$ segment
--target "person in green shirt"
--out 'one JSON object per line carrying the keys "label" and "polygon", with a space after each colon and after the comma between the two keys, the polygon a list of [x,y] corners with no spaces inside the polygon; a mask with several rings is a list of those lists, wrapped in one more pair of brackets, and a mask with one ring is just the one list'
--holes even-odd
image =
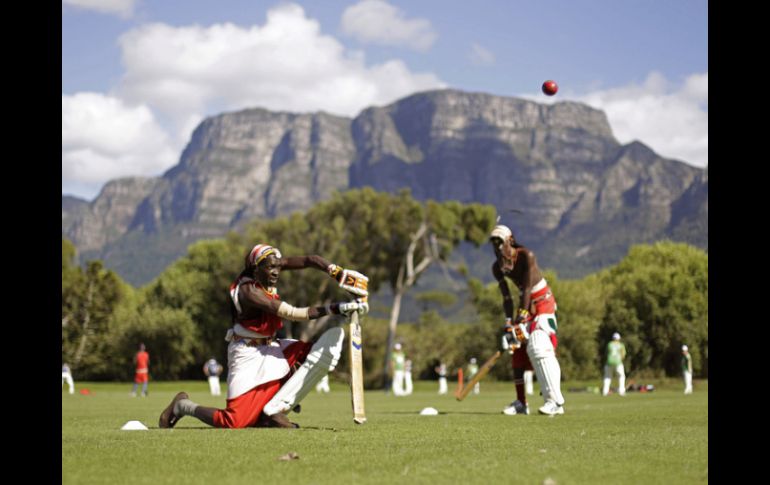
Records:
{"label": "person in green shirt", "polygon": [[612,334],[612,339],[607,346],[607,356],[606,363],[604,367],[604,375],[602,392],[602,396],[607,396],[609,393],[611,380],[614,372],[618,375],[618,393],[621,397],[625,395],[625,373],[623,361],[626,355],[626,350],[624,345],[620,340],[620,333],[616,332]]}
{"label": "person in green shirt", "polygon": [[688,350],[688,345],[682,345],[682,357],[681,361],[684,381],[685,387],[684,394],[692,394],[692,360]]}

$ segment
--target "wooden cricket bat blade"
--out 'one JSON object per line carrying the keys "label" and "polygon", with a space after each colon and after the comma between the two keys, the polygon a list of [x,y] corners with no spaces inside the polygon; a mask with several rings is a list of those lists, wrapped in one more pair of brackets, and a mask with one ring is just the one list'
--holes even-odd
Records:
{"label": "wooden cricket bat blade", "polygon": [[455,392],[455,396],[458,401],[462,401],[470,392],[475,385],[477,383],[488,374],[498,359],[503,354],[499,350],[486,361],[475,375],[468,382],[459,393]]}
{"label": "wooden cricket bat blade", "polygon": [[353,419],[356,424],[361,424],[365,423],[367,419],[365,415],[364,400],[363,370],[362,353],[362,333],[358,313],[355,312],[351,315],[349,327],[350,336],[349,343],[349,347],[351,386],[351,399],[353,411]]}

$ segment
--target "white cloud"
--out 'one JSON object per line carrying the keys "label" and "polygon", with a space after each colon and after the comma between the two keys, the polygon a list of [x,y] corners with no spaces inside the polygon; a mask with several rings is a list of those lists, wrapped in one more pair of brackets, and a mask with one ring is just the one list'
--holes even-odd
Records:
{"label": "white cloud", "polygon": [[492,52],[480,45],[476,43],[472,43],[471,48],[469,55],[469,58],[474,65],[485,66],[489,66],[494,64],[496,60],[495,56]]}
{"label": "white cloud", "polygon": [[677,159],[699,167],[705,167],[708,163],[708,72],[690,75],[681,85],[675,85],[658,72],[651,72],[642,85],[634,84],[618,88],[596,91],[574,98],[591,106],[605,111],[615,136],[622,144],[637,140],[653,148],[660,156]]}
{"label": "white cloud", "polygon": [[63,4],[82,9],[95,11],[101,13],[117,15],[122,18],[130,18],[133,14],[136,0],[62,0]]}
{"label": "white cloud", "polygon": [[425,19],[407,19],[402,11],[384,0],[363,0],[358,3],[346,8],[342,15],[341,24],[343,32],[365,43],[400,46],[422,51],[428,50],[433,44],[437,36],[430,22]]}
{"label": "white cloud", "polygon": [[127,176],[157,176],[177,161],[180,147],[172,145],[165,133],[154,118],[149,108],[145,105],[129,106],[119,99],[98,93],[83,92],[72,95],[62,95],[62,192],[90,198],[96,195],[104,183],[111,179]]}
{"label": "white cloud", "polygon": [[304,10],[296,4],[286,4],[270,9],[264,26],[241,27],[230,23],[176,27],[160,23],[143,25],[122,35],[119,40],[125,72],[121,83],[108,95],[85,93],[62,97],[62,162],[63,192],[89,198],[95,195],[103,183],[117,176],[158,174],[176,162],[194,127],[207,115],[253,107],[296,112],[324,111],[352,117],[368,106],[383,105],[415,92],[447,86],[435,74],[411,72],[402,61],[396,59],[368,66],[361,51],[349,51],[335,38],[322,34],[318,21],[306,17]]}
{"label": "white cloud", "polygon": [[270,109],[305,112],[320,110],[352,117],[366,106],[384,104],[416,91],[446,86],[433,73],[412,73],[400,60],[393,60],[377,65],[367,66],[362,52],[348,52],[334,37],[322,34],[318,21],[306,17],[304,10],[294,3],[276,7],[268,11],[266,25],[243,27],[228,23],[205,27],[197,26],[175,27],[158,23],[142,26],[123,35],[120,39],[126,73],[118,92],[128,100],[143,102],[176,120],[189,118],[191,113],[207,113],[258,106]]}

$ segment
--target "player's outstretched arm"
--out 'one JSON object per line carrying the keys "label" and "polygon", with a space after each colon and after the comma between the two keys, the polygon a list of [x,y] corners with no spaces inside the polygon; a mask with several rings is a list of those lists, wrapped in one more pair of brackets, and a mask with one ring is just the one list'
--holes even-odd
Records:
{"label": "player's outstretched arm", "polygon": [[282,258],[281,263],[282,270],[292,270],[308,268],[314,268],[326,272],[331,277],[336,280],[341,288],[358,297],[364,297],[368,296],[368,277],[358,271],[350,269],[346,269],[338,265],[332,263],[320,256],[316,255],[308,256],[297,256]]}

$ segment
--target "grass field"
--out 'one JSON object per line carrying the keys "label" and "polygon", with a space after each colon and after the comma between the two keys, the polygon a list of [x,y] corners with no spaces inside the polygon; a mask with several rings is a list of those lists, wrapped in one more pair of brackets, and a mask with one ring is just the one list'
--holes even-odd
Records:
{"label": "grass field", "polygon": [[[551,417],[537,415],[536,408],[542,404],[540,396],[529,396],[533,416],[504,416],[500,410],[516,396],[511,382],[482,382],[481,393],[457,402],[451,395],[437,396],[437,382],[417,382],[413,395],[397,398],[380,391],[366,391],[367,424],[355,425],[352,420],[349,389],[340,383],[333,383],[330,395],[310,394],[302,403],[302,413],[289,415],[302,428],[226,430],[209,428],[194,418],[184,417],[173,430],[157,429],[158,416],[178,390],[185,390],[200,404],[224,408],[224,397],[210,397],[206,382],[151,382],[149,398],[129,398],[130,384],[76,382],[76,389],[88,388],[92,395],[62,393],[62,484],[70,484],[317,484],[364,483],[438,484],[449,483],[551,484],[708,483],[708,382],[696,380],[694,394],[683,396],[681,382],[656,382],[658,389],[650,394],[630,393],[625,397],[565,392],[566,415]],[[140,420],[150,431],[120,431],[121,426],[129,420]],[[419,416],[419,410],[429,406],[439,409],[439,416]],[[292,451],[300,458],[286,462],[277,459]],[[598,384],[566,382],[561,389]]]}

